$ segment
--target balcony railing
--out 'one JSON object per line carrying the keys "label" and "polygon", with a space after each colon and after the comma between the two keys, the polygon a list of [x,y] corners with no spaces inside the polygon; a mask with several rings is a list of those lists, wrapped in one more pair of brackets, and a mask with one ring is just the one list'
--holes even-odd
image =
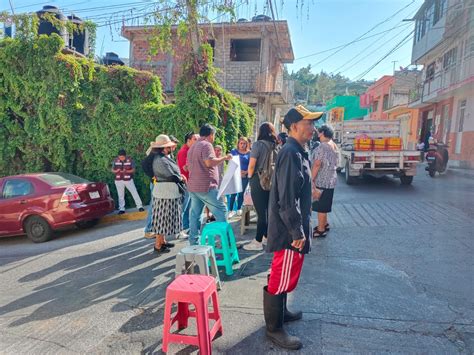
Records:
{"label": "balcony railing", "polygon": [[460,63],[453,65],[447,69],[443,69],[435,74],[435,76],[421,84],[418,84],[415,89],[410,90],[409,95],[409,101],[411,105],[418,101],[425,102],[434,102],[439,94],[443,94],[457,88],[457,86],[464,81],[474,77],[474,53]]}

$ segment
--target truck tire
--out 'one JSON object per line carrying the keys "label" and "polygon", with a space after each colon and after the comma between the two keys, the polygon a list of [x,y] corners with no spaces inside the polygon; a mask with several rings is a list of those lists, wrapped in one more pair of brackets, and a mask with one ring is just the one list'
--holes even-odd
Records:
{"label": "truck tire", "polygon": [[40,243],[48,241],[52,238],[53,231],[49,224],[46,220],[39,216],[31,216],[27,218],[24,224],[24,229],[26,233],[28,238],[35,243]]}
{"label": "truck tire", "polygon": [[349,161],[346,161],[345,170],[345,181],[347,185],[351,185],[355,183],[355,177],[349,175],[350,168],[349,167]]}
{"label": "truck tire", "polygon": [[411,185],[413,181],[413,176],[407,176],[403,175],[405,176],[400,176],[400,180],[402,185]]}

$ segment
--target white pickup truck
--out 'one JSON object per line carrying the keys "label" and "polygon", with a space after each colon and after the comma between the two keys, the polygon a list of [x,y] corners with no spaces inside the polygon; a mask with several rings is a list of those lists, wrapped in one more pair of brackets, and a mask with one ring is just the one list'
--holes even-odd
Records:
{"label": "white pickup truck", "polygon": [[338,172],[344,170],[346,184],[353,184],[358,176],[369,175],[378,177],[389,175],[400,178],[401,184],[410,186],[416,173],[416,167],[420,160],[420,152],[415,150],[404,150],[403,147],[399,150],[356,150],[355,138],[364,136],[374,139],[380,139],[392,137],[400,137],[400,120],[352,120],[332,123],[335,132],[334,139],[339,148],[339,161]]}

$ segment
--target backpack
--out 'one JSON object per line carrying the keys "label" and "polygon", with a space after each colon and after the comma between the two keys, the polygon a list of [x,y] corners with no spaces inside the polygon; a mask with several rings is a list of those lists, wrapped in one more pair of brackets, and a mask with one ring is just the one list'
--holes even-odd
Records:
{"label": "backpack", "polygon": [[150,154],[146,156],[146,158],[142,160],[141,165],[142,169],[145,173],[145,174],[151,178],[155,177],[154,176],[153,167],[153,163],[155,156],[155,154],[151,153]]}
{"label": "backpack", "polygon": [[275,155],[273,144],[269,142],[262,140],[262,143],[267,147],[268,151],[265,158],[263,165],[263,169],[258,172],[259,180],[261,188],[265,191],[270,191],[271,187],[271,182],[272,178],[275,168],[275,162],[274,164],[275,159],[274,155]]}

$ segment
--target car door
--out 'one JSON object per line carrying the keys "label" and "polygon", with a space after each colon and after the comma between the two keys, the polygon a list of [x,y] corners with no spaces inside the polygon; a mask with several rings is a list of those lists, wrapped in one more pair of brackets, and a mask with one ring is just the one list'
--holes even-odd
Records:
{"label": "car door", "polygon": [[0,201],[0,235],[13,235],[22,233],[21,217],[26,209],[28,208],[28,203],[34,195],[34,186],[30,181],[24,178],[4,178],[1,186]]}

